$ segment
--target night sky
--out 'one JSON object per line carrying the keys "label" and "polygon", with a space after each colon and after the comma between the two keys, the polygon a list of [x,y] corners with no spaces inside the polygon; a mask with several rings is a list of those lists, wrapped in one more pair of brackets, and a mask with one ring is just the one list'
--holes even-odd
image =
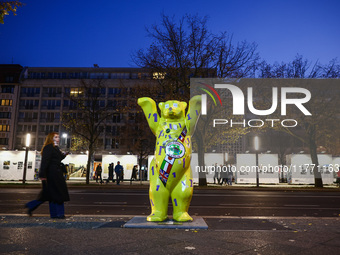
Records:
{"label": "night sky", "polygon": [[141,48],[145,48],[152,42],[146,35],[145,27],[160,22],[161,13],[179,18],[185,14],[196,14],[209,17],[208,26],[211,31],[216,33],[226,31],[234,36],[234,42],[245,40],[257,43],[261,58],[270,63],[285,61],[291,61],[297,53],[314,62],[318,60],[324,64],[337,57],[340,61],[340,1],[336,0],[305,1],[295,0],[250,0],[238,1],[234,0],[208,1],[204,0],[146,1],[128,0],[124,1],[52,0],[23,0],[27,5],[18,9],[17,16],[10,15],[5,17],[5,24],[0,24],[0,64],[19,64],[23,66],[40,67],[90,67],[97,63],[100,67],[129,67],[134,66],[131,60],[131,53]]}

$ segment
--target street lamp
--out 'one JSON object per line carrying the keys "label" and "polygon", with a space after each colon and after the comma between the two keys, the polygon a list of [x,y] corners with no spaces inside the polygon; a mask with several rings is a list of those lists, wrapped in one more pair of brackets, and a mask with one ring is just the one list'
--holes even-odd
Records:
{"label": "street lamp", "polygon": [[224,156],[225,156],[225,160],[224,163],[229,161],[229,156],[227,151]]}
{"label": "street lamp", "polygon": [[29,132],[26,136],[26,141],[25,146],[26,144],[25,155],[24,167],[23,178],[23,184],[25,184],[26,178],[27,166],[28,154],[30,143],[31,138]]}
{"label": "street lamp", "polygon": [[256,154],[256,187],[259,187],[259,175],[258,162],[258,158],[259,142],[259,138],[260,137],[256,136],[254,138],[254,146]]}
{"label": "street lamp", "polygon": [[68,134],[67,133],[63,133],[62,136],[63,139],[64,137],[65,141],[65,147],[67,150],[67,140]]}

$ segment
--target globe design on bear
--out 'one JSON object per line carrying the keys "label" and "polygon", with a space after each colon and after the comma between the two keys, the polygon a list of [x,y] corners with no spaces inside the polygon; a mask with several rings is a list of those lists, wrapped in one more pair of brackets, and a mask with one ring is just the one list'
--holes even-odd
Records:
{"label": "globe design on bear", "polygon": [[165,149],[166,151],[166,155],[170,156],[174,158],[180,158],[184,156],[185,154],[185,148],[183,144],[179,142],[175,141],[168,143]]}

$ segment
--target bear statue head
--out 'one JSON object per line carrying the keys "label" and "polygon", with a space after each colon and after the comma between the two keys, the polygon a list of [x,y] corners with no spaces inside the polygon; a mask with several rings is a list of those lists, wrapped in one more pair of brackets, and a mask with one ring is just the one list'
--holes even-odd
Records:
{"label": "bear statue head", "polygon": [[182,102],[175,100],[170,100],[168,101],[159,103],[159,107],[161,111],[161,117],[165,118],[166,119],[184,119],[185,117],[185,110],[187,106],[187,104],[186,102]]}

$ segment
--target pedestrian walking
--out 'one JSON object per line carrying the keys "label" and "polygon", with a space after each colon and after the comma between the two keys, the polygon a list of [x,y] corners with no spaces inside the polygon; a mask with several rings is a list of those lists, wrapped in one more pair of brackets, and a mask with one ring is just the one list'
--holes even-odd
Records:
{"label": "pedestrian walking", "polygon": [[49,201],[49,209],[51,218],[65,218],[64,211],[64,202],[70,200],[68,191],[65,179],[63,175],[63,170],[61,165],[61,161],[65,158],[68,153],[64,153],[60,151],[59,147],[59,133],[53,132],[48,134],[45,140],[43,147],[41,151],[42,156],[40,169],[39,172],[39,177],[42,182],[42,189],[37,199],[29,202],[25,205],[28,215],[32,216],[33,211],[46,201]]}
{"label": "pedestrian walking", "polygon": [[102,184],[103,183],[102,178],[102,168],[100,162],[96,169],[96,184],[98,181],[98,177],[100,177],[100,183]]}

